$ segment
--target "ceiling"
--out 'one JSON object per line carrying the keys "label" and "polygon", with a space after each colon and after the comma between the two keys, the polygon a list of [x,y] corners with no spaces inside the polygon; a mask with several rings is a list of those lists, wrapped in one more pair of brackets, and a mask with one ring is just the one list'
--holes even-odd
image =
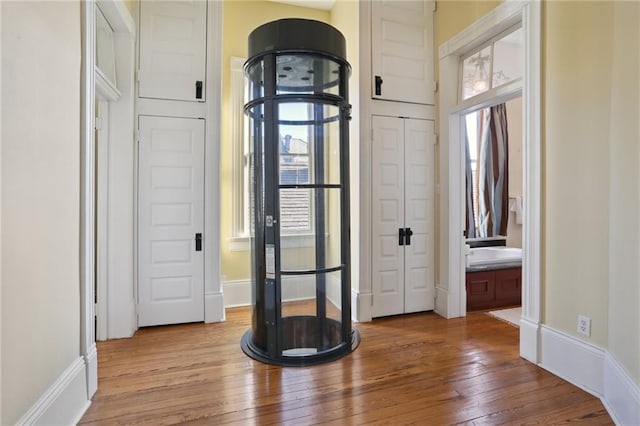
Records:
{"label": "ceiling", "polygon": [[268,0],[270,1],[305,7],[324,10],[331,10],[334,4],[334,0]]}

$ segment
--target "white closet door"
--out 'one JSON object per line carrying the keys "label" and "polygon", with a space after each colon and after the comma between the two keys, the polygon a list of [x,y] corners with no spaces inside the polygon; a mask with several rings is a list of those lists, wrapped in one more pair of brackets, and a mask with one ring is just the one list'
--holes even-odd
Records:
{"label": "white closet door", "polygon": [[[372,98],[426,104],[434,104],[434,84],[433,1],[372,0]],[[382,78],[381,93],[376,95],[375,86],[375,76]]]}
{"label": "white closet door", "polygon": [[139,116],[139,131],[138,226],[139,230],[138,247],[138,282],[139,326],[146,326],[204,321],[204,274],[203,251],[197,251],[196,234],[203,232],[204,216],[204,120],[166,117]]}
{"label": "white closet door", "polygon": [[434,192],[435,182],[434,159],[435,134],[433,121],[405,119],[405,227],[410,228],[413,233],[410,245],[405,245],[405,313],[425,311],[434,309],[435,283],[434,260]]}
{"label": "white closet door", "polygon": [[404,131],[402,119],[388,117],[372,116],[373,139],[372,144],[372,239],[373,243],[372,252],[372,281],[374,302],[373,307],[373,317],[399,314],[404,312],[404,249],[399,244],[399,230],[404,225]]}
{"label": "white closet door", "polygon": [[[204,102],[206,62],[207,1],[140,1],[140,44],[139,97]],[[197,89],[197,82],[201,82],[200,94]]]}

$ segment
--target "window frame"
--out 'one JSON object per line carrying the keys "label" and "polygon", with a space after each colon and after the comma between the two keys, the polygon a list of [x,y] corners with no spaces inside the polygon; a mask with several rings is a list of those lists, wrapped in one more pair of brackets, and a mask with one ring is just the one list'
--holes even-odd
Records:
{"label": "window frame", "polygon": [[[232,180],[232,235],[229,241],[229,250],[234,251],[246,251],[250,249],[250,233],[248,227],[250,221],[248,175],[250,158],[247,122],[244,117],[244,109],[245,97],[248,87],[248,83],[244,76],[244,68],[245,58],[237,57],[231,57],[230,90],[232,159],[232,168],[231,172]],[[286,248],[314,247],[315,243],[315,236],[313,232],[314,217],[313,210],[313,197],[310,197],[309,218],[309,229],[291,232],[281,235],[281,247]],[[309,151],[309,177],[313,172],[312,152]]]}

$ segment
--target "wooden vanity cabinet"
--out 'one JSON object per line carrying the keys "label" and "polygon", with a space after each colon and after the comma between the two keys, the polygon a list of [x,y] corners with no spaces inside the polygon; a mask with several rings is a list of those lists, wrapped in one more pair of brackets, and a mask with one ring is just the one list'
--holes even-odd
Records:
{"label": "wooden vanity cabinet", "polygon": [[521,267],[512,268],[480,271],[466,273],[467,310],[491,309],[495,308],[520,305],[522,288]]}

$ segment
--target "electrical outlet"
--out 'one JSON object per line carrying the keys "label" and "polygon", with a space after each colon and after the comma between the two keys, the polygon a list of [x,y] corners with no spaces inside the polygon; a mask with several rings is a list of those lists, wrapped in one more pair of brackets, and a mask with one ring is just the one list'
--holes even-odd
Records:
{"label": "electrical outlet", "polygon": [[578,322],[577,329],[578,333],[582,334],[586,336],[590,336],[591,328],[591,319],[588,317],[579,314],[578,318]]}

